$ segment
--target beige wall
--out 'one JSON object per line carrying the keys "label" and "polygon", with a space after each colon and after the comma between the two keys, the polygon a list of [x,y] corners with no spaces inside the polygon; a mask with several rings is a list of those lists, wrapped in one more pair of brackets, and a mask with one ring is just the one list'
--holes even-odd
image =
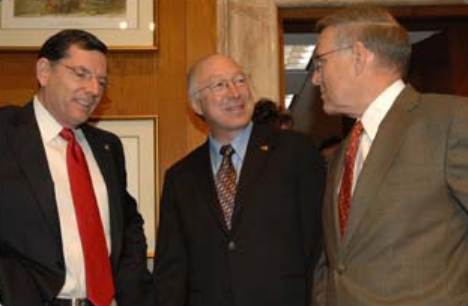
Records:
{"label": "beige wall", "polygon": [[281,102],[280,76],[281,74],[279,62],[280,51],[278,17],[278,9],[283,8],[320,7],[338,7],[352,4],[365,3],[396,6],[407,5],[441,5],[462,4],[466,2],[462,0],[248,0],[218,0],[218,50],[224,53],[229,54],[242,63],[250,73],[253,81],[257,98],[265,97]]}

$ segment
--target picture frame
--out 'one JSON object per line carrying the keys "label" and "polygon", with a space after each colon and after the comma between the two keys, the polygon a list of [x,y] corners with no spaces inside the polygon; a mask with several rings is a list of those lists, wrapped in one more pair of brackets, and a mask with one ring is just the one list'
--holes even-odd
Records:
{"label": "picture frame", "polygon": [[38,1],[24,0],[2,0],[0,4],[0,50],[37,50],[53,34],[67,28],[76,28],[88,31],[100,38],[112,50],[158,50],[158,0],[42,0]]}
{"label": "picture frame", "polygon": [[158,222],[159,206],[159,183],[158,141],[158,116],[97,116],[90,119],[89,123],[99,128],[113,133],[119,137],[122,142],[126,161],[127,179],[127,187],[129,192],[136,200],[138,209],[144,220],[144,231],[147,239],[148,249],[148,257],[153,257],[156,243],[156,239],[155,235]]}

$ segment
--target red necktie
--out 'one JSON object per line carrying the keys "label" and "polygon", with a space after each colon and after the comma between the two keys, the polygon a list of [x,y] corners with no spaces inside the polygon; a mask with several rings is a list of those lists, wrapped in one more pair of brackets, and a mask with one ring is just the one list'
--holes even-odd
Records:
{"label": "red necktie", "polygon": [[65,127],[59,135],[68,142],[66,155],[68,171],[72,195],[84,257],[86,279],[87,297],[95,306],[107,306],[111,304],[114,294],[114,288],[111,267],[102,224],[87,163],[82,149],[76,140],[73,131]]}
{"label": "red necktie", "polygon": [[341,184],[339,196],[339,211],[340,231],[342,236],[344,236],[351,206],[353,180],[355,161],[360,141],[360,137],[363,130],[363,124],[359,121],[355,123],[352,130],[349,143],[346,152],[344,170],[342,179]]}
{"label": "red necktie", "polygon": [[231,229],[232,213],[233,213],[235,196],[236,192],[236,172],[232,162],[231,157],[234,153],[234,150],[231,145],[225,145],[220,148],[220,153],[223,157],[222,161],[216,176],[216,184],[218,195],[222,210],[224,214],[226,224],[228,229]]}

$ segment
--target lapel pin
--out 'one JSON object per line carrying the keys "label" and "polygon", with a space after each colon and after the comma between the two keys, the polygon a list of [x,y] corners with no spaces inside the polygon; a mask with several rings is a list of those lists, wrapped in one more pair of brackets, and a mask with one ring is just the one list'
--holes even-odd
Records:
{"label": "lapel pin", "polygon": [[260,145],[260,150],[264,152],[268,152],[269,150],[269,146],[267,145],[262,145],[261,147]]}
{"label": "lapel pin", "polygon": [[104,147],[104,148],[106,151],[110,151],[111,149],[109,144],[105,144]]}

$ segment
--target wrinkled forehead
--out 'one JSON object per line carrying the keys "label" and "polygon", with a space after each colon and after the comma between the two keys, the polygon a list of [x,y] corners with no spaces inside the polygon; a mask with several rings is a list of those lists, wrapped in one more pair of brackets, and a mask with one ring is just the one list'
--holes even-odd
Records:
{"label": "wrinkled forehead", "polygon": [[337,43],[338,29],[335,27],[326,27],[320,34],[317,40],[316,46],[315,53],[322,53],[332,48],[333,48],[337,47]]}
{"label": "wrinkled forehead", "polygon": [[107,67],[107,58],[105,54],[97,50],[89,50],[81,48],[78,46],[72,45],[67,51],[67,55],[63,59],[68,59],[74,61],[75,64],[81,63],[85,63],[97,65]]}
{"label": "wrinkled forehead", "polygon": [[243,73],[242,68],[230,58],[221,56],[214,56],[201,63],[199,68],[196,74],[197,80],[201,82],[212,79],[221,78],[230,78],[236,75]]}

